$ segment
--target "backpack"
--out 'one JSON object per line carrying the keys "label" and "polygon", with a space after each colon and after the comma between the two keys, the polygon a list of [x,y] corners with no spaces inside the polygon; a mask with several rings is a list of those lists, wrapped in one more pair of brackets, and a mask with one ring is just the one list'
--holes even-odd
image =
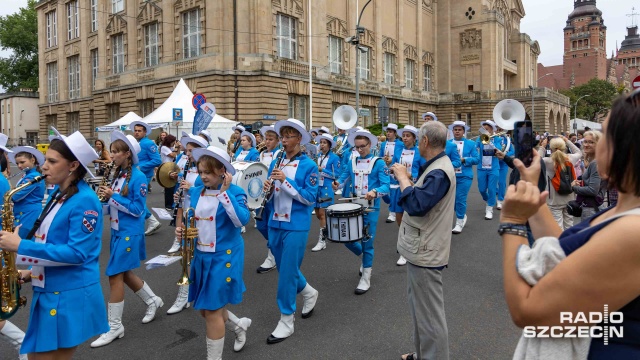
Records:
{"label": "backpack", "polygon": [[551,180],[551,183],[556,191],[560,195],[567,195],[572,193],[572,189],[571,184],[576,178],[575,170],[573,165],[570,161],[566,161],[564,171],[561,166],[556,166],[556,171],[554,176]]}

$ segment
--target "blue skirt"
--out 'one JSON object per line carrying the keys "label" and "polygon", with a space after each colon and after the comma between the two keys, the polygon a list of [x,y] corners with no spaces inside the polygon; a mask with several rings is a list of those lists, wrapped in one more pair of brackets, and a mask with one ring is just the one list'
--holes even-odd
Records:
{"label": "blue skirt", "polygon": [[403,213],[404,211],[403,209],[398,203],[400,196],[401,193],[400,188],[391,188],[390,191],[390,196],[389,210],[390,212],[399,213]]}
{"label": "blue skirt", "polygon": [[242,294],[247,290],[242,279],[244,263],[244,243],[240,241],[238,245],[231,247],[218,245],[215,253],[203,252],[196,249],[191,265],[189,296],[188,301],[193,301],[193,308],[199,310],[217,310],[228,304],[239,304],[242,300]]}
{"label": "blue skirt", "polygon": [[334,203],[334,192],[331,186],[331,179],[328,179],[324,181],[330,185],[320,186],[318,188],[318,194],[316,200],[319,200],[325,198],[332,198],[330,199],[332,200],[321,203],[316,202],[314,205],[315,208],[326,208],[328,207]]}
{"label": "blue skirt", "polygon": [[111,276],[135,269],[140,266],[140,262],[146,258],[145,239],[144,234],[134,235],[127,235],[122,232],[111,229],[110,256],[105,275]]}
{"label": "blue skirt", "polygon": [[15,219],[14,223],[15,227],[22,225],[19,231],[19,235],[22,239],[26,238],[26,237],[34,225],[42,210],[41,208],[35,208],[34,210],[30,210],[16,211],[15,214]]}
{"label": "blue skirt", "polygon": [[20,350],[21,354],[45,352],[60,349],[75,347],[93,337],[109,331],[106,308],[100,282],[79,289],[57,292],[44,292],[34,291],[28,328]]}

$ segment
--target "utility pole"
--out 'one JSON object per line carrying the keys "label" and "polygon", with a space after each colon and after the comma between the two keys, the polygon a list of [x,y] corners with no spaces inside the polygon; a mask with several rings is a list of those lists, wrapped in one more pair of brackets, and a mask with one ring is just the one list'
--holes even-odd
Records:
{"label": "utility pole", "polygon": [[360,26],[360,21],[363,13],[366,8],[371,2],[373,0],[368,0],[360,12],[357,19],[356,32],[355,36],[352,36],[346,39],[346,42],[355,45],[356,51],[356,82],[355,86],[356,98],[356,109],[358,120],[360,116],[360,104],[359,93],[360,73],[359,69],[360,63],[360,58],[359,51],[368,51],[360,48],[360,37],[364,32],[364,28]]}

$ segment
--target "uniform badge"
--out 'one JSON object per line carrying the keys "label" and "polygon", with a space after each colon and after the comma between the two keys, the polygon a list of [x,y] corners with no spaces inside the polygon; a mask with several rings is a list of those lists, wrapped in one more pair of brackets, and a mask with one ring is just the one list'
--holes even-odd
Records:
{"label": "uniform badge", "polygon": [[390,169],[388,167],[384,167],[384,172],[386,175],[390,175]]}
{"label": "uniform badge", "polygon": [[90,210],[84,212],[82,223],[82,231],[88,234],[92,233],[94,230],[97,223],[98,218],[98,214],[96,211]]}
{"label": "uniform badge", "polygon": [[141,183],[140,189],[140,193],[142,196],[146,196],[147,194],[147,185],[148,184],[144,183],[142,185]]}
{"label": "uniform badge", "polygon": [[315,186],[318,182],[318,174],[316,173],[312,173],[310,176],[309,181],[312,186]]}
{"label": "uniform badge", "polygon": [[150,148],[151,152],[155,153],[156,151],[157,153],[157,147],[155,145],[151,145]]}

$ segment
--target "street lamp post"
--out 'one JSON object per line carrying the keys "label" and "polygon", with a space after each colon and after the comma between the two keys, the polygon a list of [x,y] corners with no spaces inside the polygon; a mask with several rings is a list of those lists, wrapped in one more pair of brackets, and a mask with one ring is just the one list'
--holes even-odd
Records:
{"label": "street lamp post", "polygon": [[356,109],[358,121],[360,116],[360,105],[359,92],[360,74],[359,70],[360,62],[360,57],[358,51],[364,51],[359,47],[360,41],[360,37],[364,32],[364,28],[360,26],[360,22],[363,13],[366,8],[371,2],[373,0],[368,0],[362,9],[357,19],[356,32],[355,36],[350,37],[345,40],[355,46],[356,50],[356,82],[355,86],[356,96]]}
{"label": "street lamp post", "polygon": [[[587,94],[582,96],[577,99],[574,105],[574,123],[575,125],[576,124],[577,114],[577,105],[580,100],[585,97],[589,97],[590,95],[591,94]],[[574,128],[576,128],[576,129],[578,128],[574,125]]]}

